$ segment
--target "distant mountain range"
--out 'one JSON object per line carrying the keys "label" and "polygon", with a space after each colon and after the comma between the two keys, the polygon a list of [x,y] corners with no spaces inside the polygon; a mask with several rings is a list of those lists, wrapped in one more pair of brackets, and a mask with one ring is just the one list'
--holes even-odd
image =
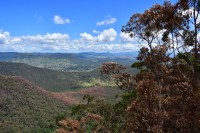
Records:
{"label": "distant mountain range", "polygon": [[125,58],[134,59],[137,55],[139,53],[135,52],[128,52],[112,53],[108,52],[102,53],[89,52],[77,53],[26,53],[10,52],[0,52],[0,60],[3,61],[11,60],[17,58],[23,58],[40,57],[50,57],[59,58],[74,57],[85,58],[96,57],[113,58],[117,57],[120,58]]}
{"label": "distant mountain range", "polygon": [[5,52],[1,52],[0,55],[0,61],[12,62],[17,63],[24,63],[33,66],[42,68],[46,68],[54,70],[65,71],[77,71],[75,72],[82,71],[91,71],[100,67],[102,63],[112,61],[117,62],[124,65],[129,66],[136,60],[137,53],[132,52],[116,53],[108,53],[110,52],[104,53],[87,52],[85,53],[25,53]]}

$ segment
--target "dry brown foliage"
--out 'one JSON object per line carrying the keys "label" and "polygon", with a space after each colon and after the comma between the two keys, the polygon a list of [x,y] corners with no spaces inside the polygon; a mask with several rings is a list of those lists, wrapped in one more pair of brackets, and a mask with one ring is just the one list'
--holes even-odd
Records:
{"label": "dry brown foliage", "polygon": [[128,73],[124,71],[126,69],[125,66],[119,64],[115,62],[105,62],[101,67],[100,72],[105,75],[110,76],[115,82],[117,86],[121,89],[128,90],[132,90],[134,85],[134,83],[133,76],[132,76]]}
{"label": "dry brown foliage", "polygon": [[176,58],[170,58],[166,56],[166,51],[161,47],[156,47],[152,51],[141,49],[139,57],[148,70],[147,72],[141,72],[135,77],[137,98],[128,106],[127,111],[132,113],[127,120],[126,132],[150,132],[154,133],[171,132],[200,132],[199,119],[200,121],[200,108],[199,104],[200,102],[200,98],[199,85],[194,85],[199,88],[194,88],[192,77],[193,76],[192,71],[186,69],[188,66],[186,62],[180,59]]}
{"label": "dry brown foliage", "polygon": [[[141,48],[138,57],[140,64],[146,67],[146,72],[138,73],[135,79],[137,98],[128,106],[127,111],[132,114],[128,117],[126,131],[129,132],[179,132],[196,133],[200,132],[199,120],[200,120],[200,105],[199,64],[199,54],[200,43],[198,37],[200,25],[199,18],[198,17],[200,13],[200,1],[196,0],[180,0],[176,3],[172,5],[169,1],[165,1],[163,5],[154,5],[142,14],[134,14],[130,19],[126,26],[123,27],[122,31],[130,33],[130,36],[138,37],[143,41],[147,43],[148,47]],[[158,40],[160,35],[159,31],[162,31],[162,41]],[[175,58],[173,58],[168,55],[172,52]],[[152,45],[157,41],[157,46]],[[177,56],[179,54],[183,57]]]}
{"label": "dry brown foliage", "polygon": [[[81,120],[71,119],[67,119],[59,121],[58,123],[60,126],[60,128],[56,130],[56,133],[78,133],[82,132],[82,133],[86,132],[89,125],[89,122],[95,122],[97,123],[102,121],[103,119],[100,115],[89,113],[87,115],[81,118],[79,119]],[[93,128],[93,133],[101,131],[103,127],[102,128],[99,124],[94,130]]]}

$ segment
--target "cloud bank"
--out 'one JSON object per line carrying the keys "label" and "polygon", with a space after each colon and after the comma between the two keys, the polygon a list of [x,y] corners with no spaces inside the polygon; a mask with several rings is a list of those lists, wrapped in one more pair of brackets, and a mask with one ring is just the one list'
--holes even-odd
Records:
{"label": "cloud bank", "polygon": [[[43,35],[37,34],[39,35],[35,35],[29,36],[31,35],[23,36],[13,36],[7,31],[0,31],[0,52],[69,52],[118,52],[133,51],[137,51],[138,49],[137,45],[134,41],[130,41],[127,36],[124,36],[121,32],[119,36],[116,31],[112,28],[99,32],[97,33],[99,34],[94,33],[94,35],[85,32],[80,34],[80,37],[77,39],[71,39],[69,35],[68,34],[54,33],[47,33]],[[123,40],[123,44],[122,42],[121,40]],[[124,40],[126,39],[127,41]]]}

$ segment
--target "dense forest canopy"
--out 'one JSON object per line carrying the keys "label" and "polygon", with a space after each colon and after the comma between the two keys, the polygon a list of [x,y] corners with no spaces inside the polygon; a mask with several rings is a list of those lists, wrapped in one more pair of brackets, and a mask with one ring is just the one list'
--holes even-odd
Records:
{"label": "dense forest canopy", "polygon": [[165,1],[162,5],[156,4],[142,13],[133,14],[127,24],[122,29],[123,32],[130,34],[131,37],[136,37],[144,44],[141,48],[137,57],[138,61],[131,65],[141,71],[136,75],[132,75],[123,70],[123,66],[112,62],[102,64],[101,72],[111,77],[121,89],[125,89],[127,91],[122,100],[115,105],[110,105],[97,101],[93,101],[93,98],[89,97],[86,98],[87,102],[86,105],[80,105],[73,110],[80,116],[75,119],[67,119],[60,122],[61,128],[56,131],[59,132],[73,131],[84,132],[88,131],[105,132],[151,132],[149,133],[178,132],[196,133],[200,132],[200,85],[199,87],[200,59],[199,55],[200,49],[200,40],[199,36],[200,30],[200,0],[178,0],[174,5],[169,1]]}

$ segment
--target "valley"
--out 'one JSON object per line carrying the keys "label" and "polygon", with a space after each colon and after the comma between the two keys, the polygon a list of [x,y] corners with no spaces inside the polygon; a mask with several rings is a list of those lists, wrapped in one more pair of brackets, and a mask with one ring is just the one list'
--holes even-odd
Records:
{"label": "valley", "polygon": [[125,55],[115,55],[105,54],[105,55],[96,53],[68,54],[58,54],[14,53],[1,53],[0,56],[0,110],[0,132],[30,132],[53,132],[57,127],[56,120],[68,116],[71,106],[84,103],[83,96],[88,95],[94,96],[98,99],[104,100],[109,103],[115,103],[120,100],[120,96],[124,91],[118,89],[114,82],[106,78],[99,72],[99,68],[103,62],[112,61],[117,61],[125,65],[129,68],[134,58],[125,58]]}

